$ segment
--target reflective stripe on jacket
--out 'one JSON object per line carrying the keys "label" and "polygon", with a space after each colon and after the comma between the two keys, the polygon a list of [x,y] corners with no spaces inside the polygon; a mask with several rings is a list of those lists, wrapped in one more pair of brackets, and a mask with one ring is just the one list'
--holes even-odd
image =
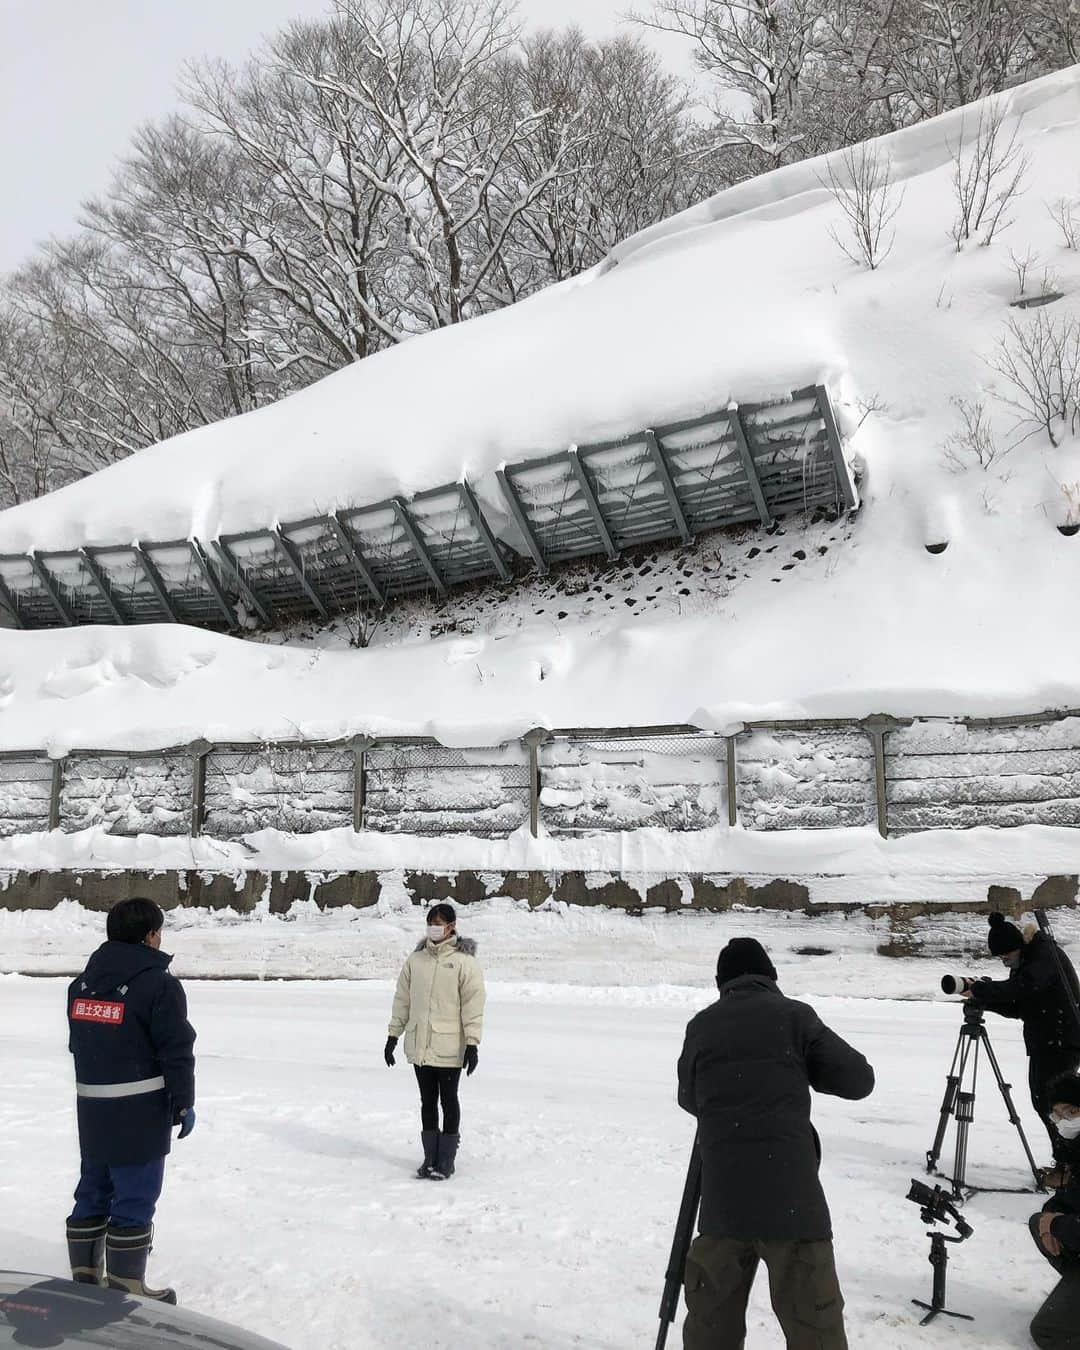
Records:
{"label": "reflective stripe on jacket", "polygon": [[397,982],[388,1034],[395,1037],[405,1036],[404,1049],[408,1061],[414,1065],[438,1067],[461,1067],[466,1044],[479,1045],[481,1041],[485,995],[483,972],[475,957],[476,945],[472,940],[454,936],[438,944],[423,940],[405,962]]}

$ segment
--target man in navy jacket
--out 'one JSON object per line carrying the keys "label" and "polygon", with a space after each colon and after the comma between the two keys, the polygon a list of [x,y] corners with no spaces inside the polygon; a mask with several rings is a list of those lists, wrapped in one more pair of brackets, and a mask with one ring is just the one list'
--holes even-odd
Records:
{"label": "man in navy jacket", "polygon": [[186,996],[179,981],[167,971],[172,958],[159,950],[164,914],[151,900],[136,898],[117,903],[107,916],[107,941],[93,953],[84,971],[68,989],[69,1046],[75,1065],[81,1173],[67,1230],[72,1278],[175,1304],[175,1291],[148,1289],[145,1276],[152,1235],[152,1219],[163,1182],[165,1159],[171,1148],[171,1128],[179,1124],[182,1139],[194,1129],[194,1031],[187,1019]]}

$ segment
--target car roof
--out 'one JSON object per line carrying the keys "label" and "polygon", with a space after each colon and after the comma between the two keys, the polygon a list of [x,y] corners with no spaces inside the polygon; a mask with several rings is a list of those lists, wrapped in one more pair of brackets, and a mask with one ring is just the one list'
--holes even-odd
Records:
{"label": "car roof", "polygon": [[279,1343],[191,1311],[86,1284],[34,1274],[0,1270],[0,1347],[10,1345],[52,1347],[107,1347],[111,1350],[165,1350],[182,1346],[190,1350],[288,1350]]}

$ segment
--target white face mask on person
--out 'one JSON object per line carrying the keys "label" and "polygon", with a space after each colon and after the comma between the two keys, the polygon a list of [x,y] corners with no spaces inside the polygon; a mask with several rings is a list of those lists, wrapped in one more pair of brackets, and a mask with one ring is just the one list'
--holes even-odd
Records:
{"label": "white face mask on person", "polygon": [[447,936],[447,929],[444,925],[438,924],[428,924],[426,930],[428,939],[437,942],[441,941]]}
{"label": "white face mask on person", "polygon": [[1064,1118],[1055,1121],[1055,1126],[1059,1134],[1064,1140],[1071,1141],[1080,1137],[1080,1117]]}

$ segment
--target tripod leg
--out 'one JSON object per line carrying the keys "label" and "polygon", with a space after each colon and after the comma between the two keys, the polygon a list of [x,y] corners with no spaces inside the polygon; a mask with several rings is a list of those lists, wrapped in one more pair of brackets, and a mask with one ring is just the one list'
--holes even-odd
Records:
{"label": "tripod leg", "polygon": [[936,1133],[931,1148],[927,1154],[927,1173],[935,1172],[943,1147],[949,1119],[954,1114],[957,1094],[963,1070],[963,1064],[966,1059],[963,1030],[961,1032],[947,1079]]}
{"label": "tripod leg", "polygon": [[1009,1120],[1016,1129],[1026,1156],[1037,1190],[1041,1192],[1045,1190],[1039,1171],[1014,1103],[1011,1092],[1011,1085],[1005,1081],[986,1029],[982,1028],[982,1038],[1000,1091],[1007,1110]]}
{"label": "tripod leg", "polygon": [[956,1118],[957,1123],[956,1146],[952,1186],[954,1198],[963,1198],[964,1189],[966,1184],[966,1170],[968,1157],[969,1129],[974,1120],[975,1093],[971,1092],[958,1092]]}

